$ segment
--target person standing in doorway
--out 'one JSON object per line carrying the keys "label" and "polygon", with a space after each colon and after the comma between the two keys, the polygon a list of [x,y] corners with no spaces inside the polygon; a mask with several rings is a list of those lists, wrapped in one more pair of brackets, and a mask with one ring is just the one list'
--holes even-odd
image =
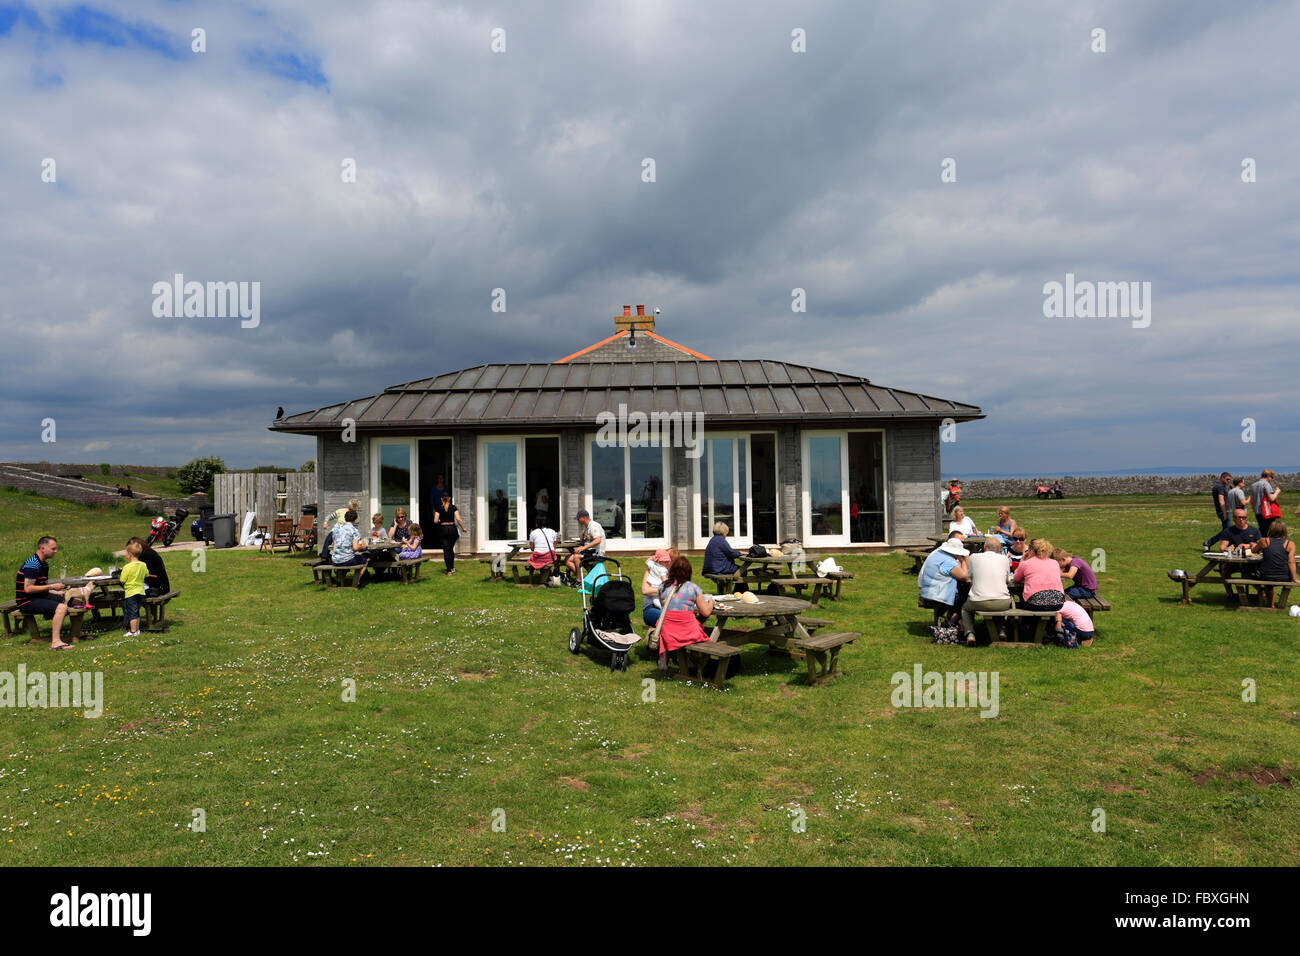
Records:
{"label": "person standing in doorway", "polygon": [[454,549],[459,536],[458,530],[467,534],[467,530],[456,507],[451,501],[450,492],[443,491],[439,503],[434,513],[434,524],[437,539],[442,546],[445,566],[445,575],[455,573],[455,556]]}
{"label": "person standing in doorway", "polygon": [[444,494],[450,493],[450,489],[446,487],[446,483],[444,479],[444,474],[440,473],[437,476],[430,494],[430,503],[432,510],[436,512],[440,505]]}

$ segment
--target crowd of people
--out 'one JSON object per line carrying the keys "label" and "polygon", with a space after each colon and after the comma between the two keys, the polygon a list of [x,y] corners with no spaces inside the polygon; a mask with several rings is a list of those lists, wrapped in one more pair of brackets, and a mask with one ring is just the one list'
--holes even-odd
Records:
{"label": "crowd of people", "polygon": [[[1203,544],[1206,551],[1250,553],[1261,555],[1259,564],[1242,569],[1243,578],[1265,582],[1289,583],[1297,581],[1296,546],[1288,537],[1288,528],[1282,520],[1279,499],[1282,492],[1272,469],[1264,469],[1248,487],[1246,477],[1222,473],[1211,489],[1212,500],[1221,530]],[[1265,585],[1264,599],[1269,607],[1275,607],[1276,595],[1274,586]],[[1224,587],[1230,601],[1238,600],[1236,594],[1226,582]]]}
{"label": "crowd of people", "polygon": [[[68,586],[62,580],[49,581],[49,560],[58,553],[58,539],[45,534],[38,540],[35,552],[23,562],[16,575],[15,588],[16,609],[25,615],[49,616],[52,621],[50,650],[60,651],[72,649],[73,643],[62,639],[62,629],[69,611],[94,611],[95,582],[89,581],[80,586]],[[170,583],[163,559],[143,538],[131,537],[125,544],[123,569],[108,578],[123,588],[123,617],[126,637],[138,637],[142,602],[146,598],[170,593]],[[105,577],[102,569],[96,567],[88,570],[82,578],[89,579]],[[85,632],[83,639],[92,640],[98,635]]]}
{"label": "crowd of people", "polygon": [[[351,499],[346,506],[326,515],[322,524],[320,544],[320,558],[340,567],[356,566],[365,563],[370,545],[378,541],[390,541],[398,543],[397,558],[406,560],[422,558],[426,539],[424,530],[419,523],[410,522],[406,509],[397,507],[392,525],[386,528],[383,512],[373,513],[368,533],[363,533],[356,524],[361,506],[359,499]],[[434,488],[435,498],[430,543],[442,549],[446,575],[455,573],[455,546],[461,534],[467,530],[456,506],[452,503],[450,493],[438,485]]]}
{"label": "crowd of people", "polygon": [[[956,633],[970,647],[979,643],[975,626],[975,613],[1005,611],[1016,607],[1036,611],[1053,612],[1056,643],[1069,647],[1091,645],[1096,632],[1091,617],[1079,601],[1097,596],[1098,582],[1090,563],[1043,538],[1029,538],[1024,528],[1012,517],[1008,506],[998,507],[995,522],[982,537],[982,550],[972,553],[964,542],[978,535],[978,527],[959,504],[952,509],[947,538],[925,559],[917,579],[921,597],[938,611],[940,634]],[[997,618],[999,639],[1007,640],[1007,617]],[[1022,586],[1019,603],[1012,597],[1012,585]]]}

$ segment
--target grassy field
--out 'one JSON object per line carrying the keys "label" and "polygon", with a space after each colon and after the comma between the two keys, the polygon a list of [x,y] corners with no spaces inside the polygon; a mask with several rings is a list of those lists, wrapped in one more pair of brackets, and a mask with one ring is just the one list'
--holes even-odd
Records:
{"label": "grassy field", "polygon": [[[0,650],[0,668],[103,670],[106,706],[99,720],[72,711],[7,709],[0,713],[0,861],[7,865],[102,864],[1083,864],[1294,864],[1300,857],[1300,621],[1282,614],[1233,613],[1207,585],[1183,608],[1167,569],[1200,567],[1191,549],[1217,528],[1205,497],[1019,502],[1014,515],[1033,532],[1085,555],[1105,549],[1101,588],[1116,610],[1100,617],[1096,645],[1078,650],[931,646],[902,555],[841,559],[857,576],[841,601],[813,612],[863,635],[842,657],[843,676],[829,687],[806,687],[803,665],[750,648],[728,691],[657,679],[654,702],[643,700],[643,680],[660,677],[653,663],[637,657],[626,674],[611,674],[602,658],[568,654],[565,635],[580,618],[577,593],[489,583],[476,561],[448,579],[431,563],[418,584],[377,583],[355,591],[320,592],[297,557],[214,551],[198,573],[185,553],[167,555],[174,588],[172,631],[126,641],[117,627],[63,655],[13,640]],[[44,531],[62,538],[52,569],[100,564],[148,519],[0,492],[0,556],[13,570]],[[891,675],[918,665],[938,671],[998,671],[1001,713],[983,720],[976,709],[893,709]],[[977,524],[991,523],[991,504],[970,503]],[[206,814],[206,832],[188,829],[197,807]],[[355,703],[342,700],[346,679],[358,682]],[[1257,702],[1241,699],[1247,678],[1257,685]],[[1105,811],[1106,832],[1092,828],[1097,808]]]}

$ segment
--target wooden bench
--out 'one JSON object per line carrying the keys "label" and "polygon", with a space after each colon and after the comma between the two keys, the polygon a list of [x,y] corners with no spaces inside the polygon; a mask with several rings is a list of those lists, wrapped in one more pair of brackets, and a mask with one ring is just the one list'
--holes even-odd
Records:
{"label": "wooden bench", "polygon": [[729,594],[736,590],[736,585],[745,584],[745,578],[738,572],[734,572],[729,574],[719,573],[712,573],[703,575],[715,583],[717,594]]}
{"label": "wooden bench", "polygon": [[851,632],[823,633],[793,642],[793,646],[805,652],[810,686],[822,683],[839,673],[837,663],[840,650],[843,646],[857,640],[861,634]]}
{"label": "wooden bench", "polygon": [[828,626],[835,622],[825,619],[802,617],[798,617],[797,620],[800,625],[811,634],[818,629]]}
{"label": "wooden bench", "polygon": [[[688,659],[697,658],[698,679],[703,683],[721,690],[725,684],[730,664],[730,658],[741,656],[741,648],[726,643],[709,640],[695,643],[678,650],[678,670],[675,676],[679,678],[689,678]],[[715,674],[712,680],[705,678],[704,673],[706,663],[711,660],[717,661]]]}
{"label": "wooden bench", "polygon": [[1069,599],[1067,600],[1073,600],[1091,614],[1102,612],[1107,612],[1113,609],[1111,604],[1104,598],[1099,595],[1095,595],[1091,598]]}
{"label": "wooden bench", "polygon": [[[0,615],[3,619],[3,632],[6,637],[12,637],[16,634],[27,634],[30,642],[38,642],[41,638],[38,621],[40,614],[25,614],[18,609],[18,601],[13,600],[0,604]],[[69,628],[66,636],[74,640],[80,638],[85,610],[68,609],[65,619],[65,627]]]}
{"label": "wooden bench", "polygon": [[[315,580],[326,585],[327,589],[350,586],[355,589],[360,589],[365,572],[369,565],[368,561],[357,565],[336,566],[332,564],[320,564],[314,567],[313,574]],[[347,582],[351,574],[351,584]]]}
{"label": "wooden bench", "polygon": [[813,606],[817,606],[823,593],[828,593],[832,585],[829,581],[815,577],[774,577],[763,579],[763,586],[771,585],[776,587],[778,595],[783,593],[783,588],[789,588],[800,598],[804,597],[803,591],[811,587],[811,595],[807,598]]}
{"label": "wooden bench", "polygon": [[[1237,610],[1259,611],[1261,610],[1288,610],[1290,593],[1293,588],[1300,588],[1300,582],[1271,582],[1247,578],[1231,578],[1226,583],[1238,601]],[[1280,594],[1275,591],[1275,607],[1269,607],[1265,602],[1265,588],[1270,586],[1280,590]]]}
{"label": "wooden bench", "polygon": [[161,595],[151,596],[146,596],[141,600],[145,615],[144,629],[168,632],[169,626],[165,621],[166,606],[169,602],[179,596],[181,592],[173,590]]}
{"label": "wooden bench", "polygon": [[110,620],[120,613],[125,600],[124,591],[121,587],[115,587],[111,589],[103,589],[95,592],[90,598],[92,620],[98,622],[101,611],[106,613],[108,619]]}
{"label": "wooden bench", "polygon": [[915,575],[919,573],[927,558],[933,553],[933,549],[907,549],[904,553],[913,559],[913,565],[910,570],[911,574]]}
{"label": "wooden bench", "polygon": [[[1038,611],[1014,608],[998,611],[972,611],[976,615],[984,619],[988,629],[991,642],[1003,646],[1012,646],[1027,647],[1049,642],[1050,638],[1046,634],[1047,622],[1055,618],[1058,612],[1054,611]],[[998,641],[995,619],[1012,619],[1037,618],[1033,640],[1028,642],[1016,640]]]}
{"label": "wooden bench", "polygon": [[[516,586],[539,587],[544,586],[548,578],[553,574],[560,574],[564,568],[564,562],[557,556],[557,560],[538,569],[533,568],[527,557],[508,560],[505,565],[510,568],[513,582]],[[527,583],[520,578],[520,569],[524,569],[527,575]]]}
{"label": "wooden bench", "polygon": [[836,601],[841,600],[841,588],[844,581],[854,579],[855,573],[844,571],[837,572],[828,572],[824,579],[831,583],[824,586],[824,590],[825,596],[832,600]]}
{"label": "wooden bench", "polygon": [[398,558],[392,564],[400,583],[406,584],[419,579],[421,565],[432,558],[422,555],[421,557],[406,559]]}

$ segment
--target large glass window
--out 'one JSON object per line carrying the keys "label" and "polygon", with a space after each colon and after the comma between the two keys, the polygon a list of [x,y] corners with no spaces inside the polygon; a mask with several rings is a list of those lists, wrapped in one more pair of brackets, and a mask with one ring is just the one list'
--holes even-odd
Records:
{"label": "large glass window", "polygon": [[593,518],[601,524],[610,540],[635,540],[665,542],[668,533],[665,504],[667,489],[664,448],[648,446],[633,447],[601,446],[594,438],[588,441],[589,487],[589,508]]}
{"label": "large glass window", "polygon": [[518,508],[519,482],[518,442],[514,440],[504,441],[485,441],[484,446],[485,486],[489,539],[506,541],[519,539],[521,533]]}
{"label": "large glass window", "polygon": [[[392,526],[397,508],[401,508],[409,513],[413,502],[413,478],[412,445],[410,441],[375,441],[372,447],[372,478],[374,491],[371,503],[375,510],[383,514],[385,528]],[[357,527],[367,533],[371,525],[371,514],[358,515]]]}
{"label": "large glass window", "polygon": [[698,494],[695,507],[696,546],[703,546],[712,535],[714,525],[719,522],[726,524],[735,544],[744,545],[757,541],[776,543],[775,439],[771,434],[760,434],[744,436],[711,436],[703,442],[701,455],[696,464]]}
{"label": "large glass window", "polygon": [[844,533],[843,510],[842,438],[837,436],[813,435],[807,439],[808,491],[809,497],[811,536],[839,536]]}
{"label": "large glass window", "polygon": [[663,458],[662,449],[651,447],[628,448],[630,504],[628,536],[635,539],[656,539],[664,537]]}
{"label": "large glass window", "polygon": [[625,537],[626,462],[626,448],[614,446],[603,447],[593,442],[591,446],[591,516],[602,525],[608,539]]}

